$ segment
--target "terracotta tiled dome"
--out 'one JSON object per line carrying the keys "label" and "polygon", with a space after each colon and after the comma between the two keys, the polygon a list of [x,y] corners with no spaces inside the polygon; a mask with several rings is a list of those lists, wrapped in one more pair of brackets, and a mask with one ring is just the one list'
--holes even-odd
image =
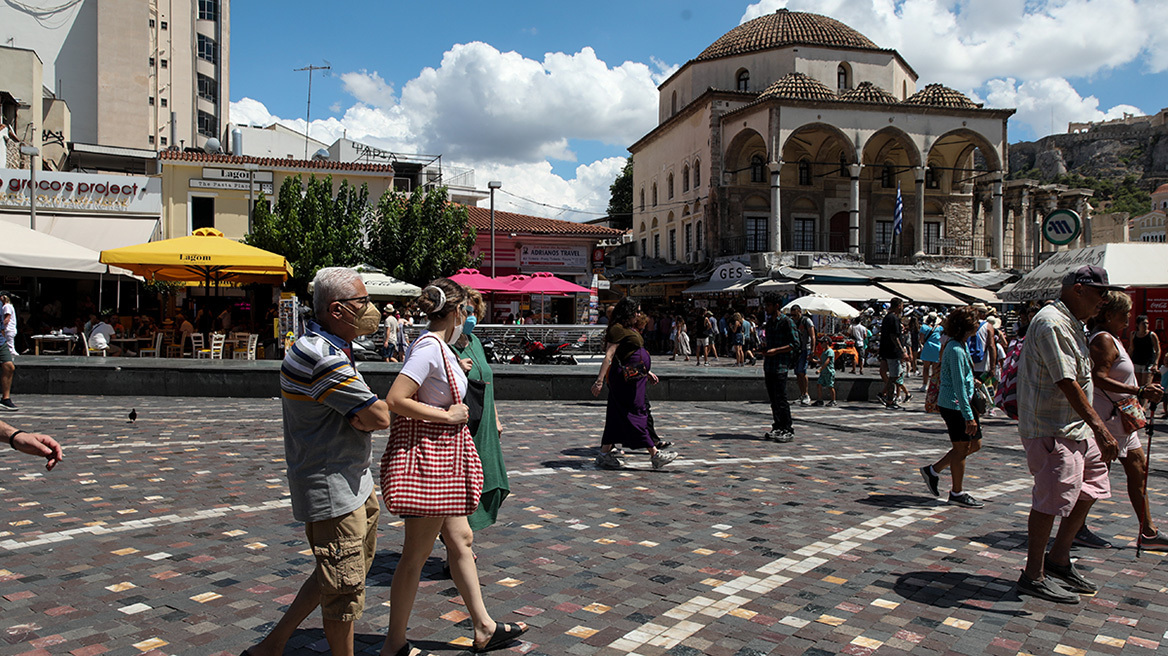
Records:
{"label": "terracotta tiled dome", "polygon": [[1168,184],[1164,184],[1156,188],[1152,193],[1156,195],[1168,193]]}
{"label": "terracotta tiled dome", "polygon": [[905,104],[926,105],[965,109],[980,109],[981,105],[973,102],[963,94],[953,89],[940,84],[934,83],[927,86],[903,101]]}
{"label": "terracotta tiled dome", "polygon": [[880,103],[891,104],[899,102],[892,94],[868,81],[858,83],[856,88],[842,92],[839,96],[839,100],[851,102]]}
{"label": "terracotta tiled dome", "polygon": [[791,45],[806,45],[836,47],[877,48],[876,44],[855,30],[832,18],[818,14],[781,10],[746,22],[729,31],[701,53],[695,60],[705,60],[765,50]]}
{"label": "terracotta tiled dome", "polygon": [[834,100],[839,99],[832,90],[822,83],[802,73],[795,72],[786,75],[772,84],[760,94],[759,99],[774,98],[806,100]]}

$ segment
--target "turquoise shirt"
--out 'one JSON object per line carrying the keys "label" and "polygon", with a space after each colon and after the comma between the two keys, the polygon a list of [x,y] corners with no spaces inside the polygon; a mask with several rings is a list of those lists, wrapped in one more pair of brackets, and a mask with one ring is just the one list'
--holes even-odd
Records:
{"label": "turquoise shirt", "polygon": [[940,381],[937,402],[939,406],[960,411],[966,421],[974,420],[974,412],[970,402],[974,392],[974,380],[972,362],[965,343],[960,340],[949,340],[942,350]]}

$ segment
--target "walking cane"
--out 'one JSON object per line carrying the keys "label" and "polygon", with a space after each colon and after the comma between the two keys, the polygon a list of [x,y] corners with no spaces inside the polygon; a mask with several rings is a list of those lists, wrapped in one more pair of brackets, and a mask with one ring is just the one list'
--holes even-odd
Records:
{"label": "walking cane", "polygon": [[[1146,433],[1148,437],[1148,444],[1146,456],[1146,461],[1143,485],[1144,498],[1147,499],[1147,485],[1151,464],[1151,452],[1152,438],[1155,428],[1155,412],[1157,404],[1153,403],[1150,408],[1150,412],[1146,429]],[[1142,548],[1143,528],[1142,526],[1138,532],[1137,541],[1137,558],[1141,555]]]}

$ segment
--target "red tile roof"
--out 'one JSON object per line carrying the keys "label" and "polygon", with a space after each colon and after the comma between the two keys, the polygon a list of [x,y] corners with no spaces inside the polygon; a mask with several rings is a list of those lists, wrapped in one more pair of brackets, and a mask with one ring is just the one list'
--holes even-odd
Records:
{"label": "red tile roof", "polygon": [[159,152],[159,159],[164,160],[191,162],[207,164],[231,164],[235,165],[252,164],[270,168],[295,169],[312,169],[363,172],[393,174],[392,166],[385,164],[369,164],[350,162],[339,162],[328,160],[306,160],[213,154],[198,152],[164,150]]}
{"label": "red tile roof", "polygon": [[[620,237],[625,231],[596,225],[531,216],[495,210],[495,224],[496,232],[510,232],[534,234],[556,234],[589,236],[601,239]],[[467,205],[470,223],[480,235],[490,230],[490,208]]]}

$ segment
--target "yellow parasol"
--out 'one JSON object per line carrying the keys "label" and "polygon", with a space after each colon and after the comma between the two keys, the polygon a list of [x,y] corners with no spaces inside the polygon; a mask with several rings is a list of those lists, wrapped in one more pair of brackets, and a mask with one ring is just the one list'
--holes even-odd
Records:
{"label": "yellow parasol", "polygon": [[273,253],[226,238],[223,233],[212,228],[199,228],[190,236],[101,251],[100,262],[125,268],[149,280],[184,282],[203,282],[208,288],[212,282],[280,284],[292,275],[292,267],[284,256]]}

